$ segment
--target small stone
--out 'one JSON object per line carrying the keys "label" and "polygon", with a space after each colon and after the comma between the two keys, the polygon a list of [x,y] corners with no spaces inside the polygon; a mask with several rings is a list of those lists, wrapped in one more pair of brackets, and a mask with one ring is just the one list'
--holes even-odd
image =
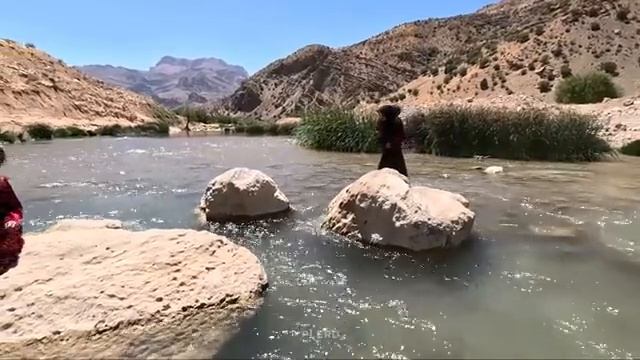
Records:
{"label": "small stone", "polygon": [[621,29],[615,29],[614,32],[615,35],[621,35],[622,33]]}
{"label": "small stone", "polygon": [[625,101],[624,100],[623,106],[628,107],[634,105],[634,103],[635,103],[633,99],[629,99]]}
{"label": "small stone", "polygon": [[163,297],[158,297],[154,300],[157,302],[162,302],[163,301]]}

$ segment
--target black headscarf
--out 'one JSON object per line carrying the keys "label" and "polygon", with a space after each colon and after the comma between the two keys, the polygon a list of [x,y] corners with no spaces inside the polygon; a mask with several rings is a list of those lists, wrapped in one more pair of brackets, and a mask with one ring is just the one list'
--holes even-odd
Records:
{"label": "black headscarf", "polygon": [[6,160],[6,154],[3,147],[0,147],[0,166],[2,166]]}
{"label": "black headscarf", "polygon": [[396,105],[384,105],[379,108],[378,111],[382,118],[381,120],[382,124],[381,128],[382,132],[380,140],[383,144],[389,141],[394,131],[396,123],[401,112],[401,108]]}

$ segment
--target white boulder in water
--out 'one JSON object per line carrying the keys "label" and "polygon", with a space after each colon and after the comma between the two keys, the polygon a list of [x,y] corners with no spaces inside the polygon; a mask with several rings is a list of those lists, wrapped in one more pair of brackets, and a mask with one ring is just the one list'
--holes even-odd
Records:
{"label": "white boulder in water", "polygon": [[226,172],[212,180],[208,186],[201,200],[200,208],[208,221],[224,221],[257,219],[284,213],[290,210],[290,203],[286,196],[278,187],[274,180],[260,171],[244,168],[236,168]]}
{"label": "white boulder in water", "polygon": [[504,168],[501,166],[491,166],[484,169],[484,173],[486,174],[493,175],[497,174],[502,173],[504,172]]}
{"label": "white boulder in water", "polygon": [[329,205],[327,217],[322,225],[326,229],[346,237],[371,244],[401,247],[417,251],[443,247],[457,246],[470,236],[475,218],[475,213],[468,209],[469,203],[462,195],[422,186],[411,187],[406,177],[391,169],[383,169],[368,173],[341,191]]}
{"label": "white boulder in water", "polygon": [[267,276],[257,257],[247,249],[212,233],[181,229],[171,230],[150,230],[138,232],[123,230],[119,222],[108,221],[66,220],[43,233],[26,235],[24,248],[17,266],[0,276],[0,354],[7,358],[196,358],[211,357],[236,331],[236,321],[252,314],[261,303],[263,292],[267,285]]}

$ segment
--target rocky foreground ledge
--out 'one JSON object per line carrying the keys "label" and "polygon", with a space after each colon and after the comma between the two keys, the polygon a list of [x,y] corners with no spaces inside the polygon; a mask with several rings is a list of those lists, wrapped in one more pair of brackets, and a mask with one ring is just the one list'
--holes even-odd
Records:
{"label": "rocky foreground ledge", "polygon": [[25,247],[18,266],[0,277],[0,357],[55,357],[94,358],[151,357],[211,357],[236,328],[237,321],[251,314],[261,303],[262,295],[268,283],[265,272],[258,259],[248,250],[212,233],[187,230],[151,230],[140,232],[125,231],[118,221],[64,220],[44,233],[27,235]]}

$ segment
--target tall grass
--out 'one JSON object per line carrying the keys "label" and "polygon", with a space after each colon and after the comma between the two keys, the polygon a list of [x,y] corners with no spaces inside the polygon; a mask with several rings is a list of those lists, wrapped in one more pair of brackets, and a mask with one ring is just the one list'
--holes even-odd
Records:
{"label": "tall grass", "polygon": [[[427,112],[417,113],[405,121],[408,141],[416,150],[436,155],[456,157],[470,157],[481,155],[507,159],[557,161],[596,161],[612,153],[612,149],[599,135],[603,127],[595,118],[571,112],[554,113],[537,109],[515,110],[491,108],[451,106],[434,108]],[[328,110],[305,115],[295,134],[300,145],[313,149],[348,152],[374,152],[378,150],[377,139],[374,122],[351,111],[339,110]]]}
{"label": "tall grass", "polygon": [[370,118],[365,116],[361,116],[350,110],[338,109],[311,112],[304,115],[300,124],[294,132],[297,141],[303,146],[314,149],[319,150],[346,152],[376,152],[378,149],[375,122]]}
{"label": "tall grass", "polygon": [[416,141],[423,144],[426,152],[437,155],[457,157],[469,157],[481,155],[507,159],[555,161],[595,161],[612,153],[611,147],[599,135],[604,127],[596,118],[572,112],[551,112],[539,109],[512,110],[508,109],[454,106],[431,109],[426,115],[416,135],[424,138]]}

